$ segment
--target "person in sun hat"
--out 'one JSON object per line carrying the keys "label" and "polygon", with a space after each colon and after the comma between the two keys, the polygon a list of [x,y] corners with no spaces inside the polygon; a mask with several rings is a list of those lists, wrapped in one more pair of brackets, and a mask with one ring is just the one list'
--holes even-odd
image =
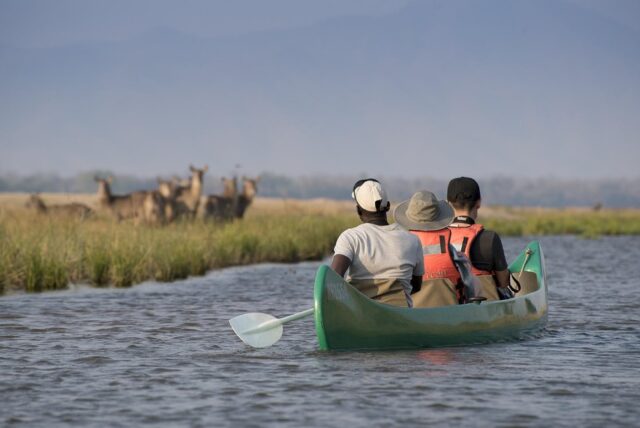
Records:
{"label": "person in sun hat", "polygon": [[456,177],[449,182],[447,192],[447,199],[453,208],[455,216],[449,228],[451,232],[451,242],[457,250],[463,252],[471,261],[473,274],[479,279],[482,291],[481,296],[490,300],[507,299],[514,296],[510,287],[510,276],[501,240],[497,233],[486,229],[476,221],[481,203],[481,196],[479,184],[473,178],[465,177]]}
{"label": "person in sun hat", "polygon": [[464,287],[450,251],[449,241],[451,233],[447,227],[452,221],[454,217],[454,210],[446,201],[438,200],[435,194],[427,190],[422,190],[413,194],[411,198],[400,203],[394,210],[394,220],[419,238],[422,248],[425,272],[422,278],[421,290],[413,295],[414,307],[435,307],[459,304],[464,300]]}
{"label": "person in sun hat", "polygon": [[387,218],[390,205],[385,190],[377,179],[369,178],[356,181],[352,191],[352,197],[356,203],[356,209],[362,224],[346,230],[339,236],[335,245],[331,268],[343,277],[348,270],[348,282],[367,296],[380,302],[397,306],[412,307],[411,293],[419,290],[424,272],[422,249],[419,239],[396,224],[389,224]]}

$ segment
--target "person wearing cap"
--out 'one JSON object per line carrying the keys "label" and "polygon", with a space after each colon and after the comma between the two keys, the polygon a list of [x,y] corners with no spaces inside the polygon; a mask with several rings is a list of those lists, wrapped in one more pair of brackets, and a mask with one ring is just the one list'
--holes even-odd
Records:
{"label": "person wearing cap", "polygon": [[421,243],[425,270],[420,291],[413,295],[414,307],[436,307],[454,305],[464,302],[464,286],[460,275],[454,263],[449,244],[451,233],[447,226],[451,223],[454,217],[454,210],[446,201],[438,200],[435,194],[427,190],[422,190],[414,194],[410,199],[399,204],[394,211],[394,217],[396,222],[406,228],[413,234],[418,237]]}
{"label": "person wearing cap", "polygon": [[510,276],[501,240],[497,233],[483,228],[481,224],[476,223],[478,211],[481,206],[481,197],[479,185],[474,179],[467,177],[459,177],[451,180],[448,185],[447,194],[447,199],[453,208],[455,217],[449,227],[451,234],[451,241],[455,248],[467,255],[471,262],[474,274],[480,281],[482,289],[482,296],[490,300],[506,299],[513,296],[510,286]]}
{"label": "person wearing cap", "polygon": [[345,230],[338,238],[335,247],[331,268],[342,276],[349,270],[348,281],[365,295],[382,303],[405,307],[412,307],[411,293],[419,290],[424,272],[422,248],[418,239],[397,224],[388,224],[387,215],[390,205],[385,190],[377,180],[369,178],[356,182],[353,188],[352,197],[355,201],[357,211],[362,223],[356,227]]}

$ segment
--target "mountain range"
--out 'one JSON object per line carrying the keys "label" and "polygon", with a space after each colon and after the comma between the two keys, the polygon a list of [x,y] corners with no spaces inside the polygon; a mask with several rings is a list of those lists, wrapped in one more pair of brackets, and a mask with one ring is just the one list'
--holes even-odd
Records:
{"label": "mountain range", "polygon": [[0,171],[27,174],[45,171],[70,175],[92,169],[109,169],[145,176],[179,170],[190,163],[207,164],[220,176],[241,165],[244,170],[289,175],[337,174],[448,178],[455,175],[574,179],[636,178],[640,151],[640,32],[564,0],[515,1],[505,0],[413,1],[401,10],[379,16],[345,16],[295,28],[272,30],[225,37],[202,37],[165,26],[119,41],[81,43],[35,49],[0,44]]}

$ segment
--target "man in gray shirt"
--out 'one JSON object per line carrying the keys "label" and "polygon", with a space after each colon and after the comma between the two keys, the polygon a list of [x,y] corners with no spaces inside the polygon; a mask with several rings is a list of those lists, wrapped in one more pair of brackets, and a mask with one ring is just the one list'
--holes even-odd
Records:
{"label": "man in gray shirt", "polygon": [[412,307],[411,293],[419,290],[424,272],[424,261],[421,244],[418,238],[405,230],[397,224],[388,224],[387,215],[390,205],[385,191],[377,180],[370,178],[357,181],[353,188],[352,197],[356,203],[356,209],[363,224],[344,231],[339,237],[335,246],[331,268],[343,277],[349,269],[348,281],[360,291],[371,298],[387,304]]}

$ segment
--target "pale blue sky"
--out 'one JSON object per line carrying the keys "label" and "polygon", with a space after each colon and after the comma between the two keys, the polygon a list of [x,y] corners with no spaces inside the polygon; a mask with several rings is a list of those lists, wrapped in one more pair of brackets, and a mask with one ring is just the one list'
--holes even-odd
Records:
{"label": "pale blue sky", "polygon": [[451,175],[558,177],[636,177],[640,151],[640,0],[445,1],[331,0],[321,2],[298,0],[258,1],[0,0],[0,172],[56,172],[68,174],[95,168],[150,175],[182,171],[187,163],[208,164],[222,175],[239,163],[252,172],[268,171],[296,175],[311,173],[447,177]]}
{"label": "pale blue sky", "polygon": [[[0,0],[0,39],[2,43],[18,46],[52,46],[95,41],[120,40],[142,33],[156,27],[168,27],[208,37],[242,34],[257,31],[283,29],[315,23],[332,17],[349,15],[372,16],[381,15],[401,9],[410,0],[231,0],[194,0]],[[567,0],[635,30],[640,30],[640,0]]]}
{"label": "pale blue sky", "polygon": [[376,16],[402,8],[408,0],[253,0],[214,1],[206,0],[0,0],[0,40],[4,43],[21,46],[56,46],[66,44],[125,39],[158,27],[173,28],[184,32],[210,37],[235,35],[267,30],[275,30],[308,25],[336,16],[353,15]]}

